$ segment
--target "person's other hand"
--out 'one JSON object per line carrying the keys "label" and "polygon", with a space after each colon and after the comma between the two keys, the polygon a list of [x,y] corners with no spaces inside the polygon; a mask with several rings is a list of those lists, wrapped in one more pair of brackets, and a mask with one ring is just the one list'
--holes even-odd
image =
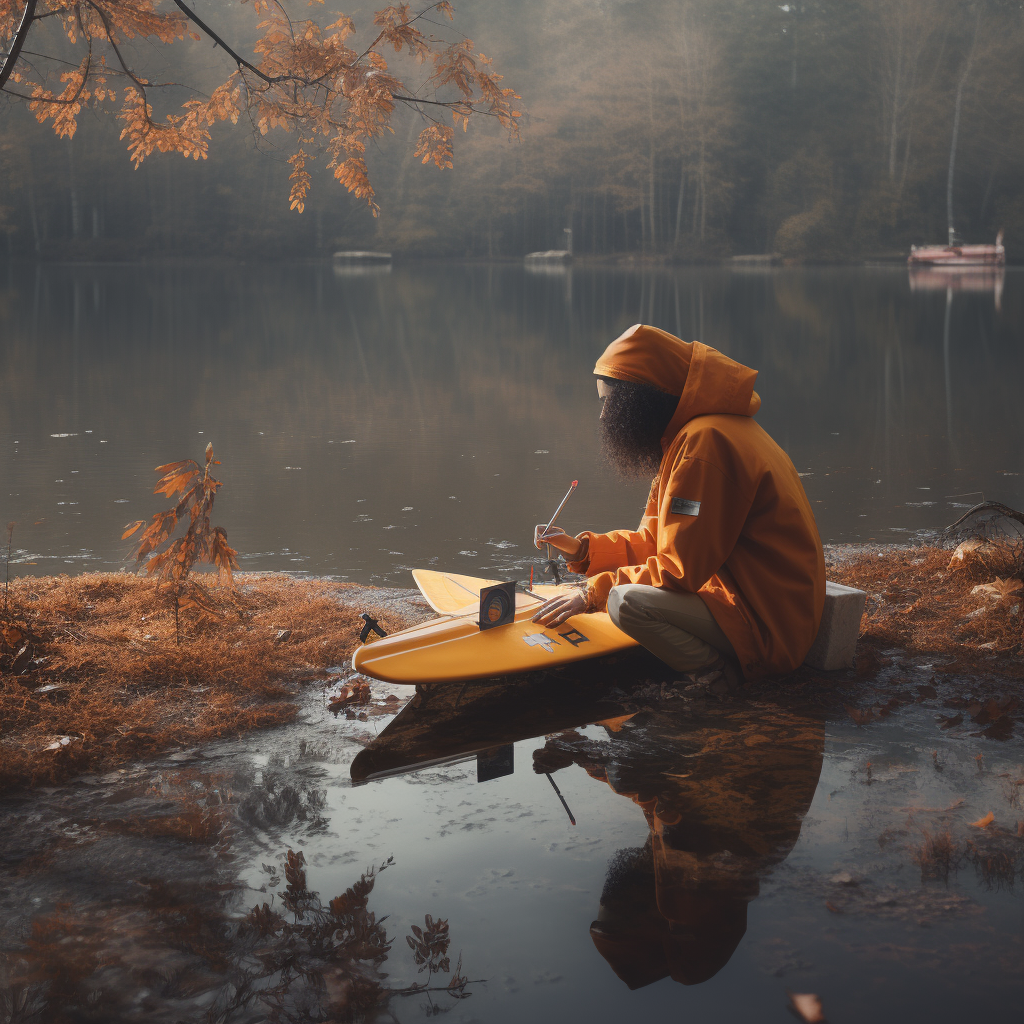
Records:
{"label": "person's other hand", "polygon": [[575,590],[570,593],[559,595],[544,603],[531,620],[543,626],[556,626],[562,624],[571,616],[586,612],[588,602],[586,592],[581,590]]}
{"label": "person's other hand", "polygon": [[534,541],[536,549],[542,549],[545,544],[550,544],[566,556],[567,561],[574,561],[582,549],[582,542],[572,536],[567,534],[561,528],[552,527],[545,532],[546,524],[537,524],[535,528]]}

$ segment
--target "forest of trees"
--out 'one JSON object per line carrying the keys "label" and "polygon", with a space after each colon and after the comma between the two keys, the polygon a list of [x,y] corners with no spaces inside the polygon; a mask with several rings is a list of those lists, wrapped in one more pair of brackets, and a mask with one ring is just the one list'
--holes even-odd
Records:
{"label": "forest of trees", "polygon": [[[208,161],[157,155],[133,171],[113,117],[85,112],[73,141],[59,139],[16,101],[0,100],[0,252],[21,258],[135,258],[151,256],[228,255],[257,259],[325,255],[338,248],[382,247],[409,256],[517,258],[528,251],[562,246],[562,228],[572,225],[578,255],[633,254],[683,261],[715,259],[733,254],[775,252],[795,260],[830,261],[895,257],[916,243],[945,241],[951,142],[957,125],[952,207],[956,229],[968,241],[989,241],[1004,227],[1010,259],[1024,257],[1024,7],[1015,0],[812,0],[783,4],[766,0],[476,0],[457,9],[457,22],[522,97],[522,141],[484,123],[456,133],[454,169],[441,171],[412,155],[422,124],[413,110],[396,113],[394,133],[366,154],[381,211],[378,219],[319,168],[302,215],[289,211],[288,147],[231,124],[215,126]],[[194,67],[211,67],[208,44],[188,43]]]}

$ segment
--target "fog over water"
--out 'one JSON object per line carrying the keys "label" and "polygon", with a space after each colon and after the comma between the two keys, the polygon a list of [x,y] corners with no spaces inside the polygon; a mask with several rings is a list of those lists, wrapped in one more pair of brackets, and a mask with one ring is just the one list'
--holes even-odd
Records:
{"label": "fog over water", "polygon": [[0,294],[0,474],[4,522],[14,520],[18,573],[117,568],[127,550],[119,538],[122,524],[158,510],[153,466],[200,454],[213,441],[224,485],[216,510],[245,568],[298,570],[359,581],[407,584],[411,566],[526,573],[532,524],[548,516],[573,478],[581,482],[561,521],[569,530],[634,526],[646,498],[646,484],[621,482],[602,461],[592,363],[606,344],[630,325],[642,321],[706,342],[759,371],[760,422],[787,451],[802,474],[824,541],[901,541],[946,525],[982,497],[1024,507],[1021,325],[1024,302],[1020,273],[1008,271],[996,309],[994,293],[949,292],[939,291],[911,290],[905,269],[813,269],[750,273],[713,269],[658,271],[581,269],[538,274],[507,266],[397,266],[390,272],[339,275],[326,263],[289,266],[44,266],[12,269]]}

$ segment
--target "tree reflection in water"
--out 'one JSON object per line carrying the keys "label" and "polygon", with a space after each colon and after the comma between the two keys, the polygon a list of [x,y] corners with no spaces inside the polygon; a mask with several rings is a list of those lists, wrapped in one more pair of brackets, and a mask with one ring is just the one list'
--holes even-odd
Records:
{"label": "tree reflection in water", "polygon": [[363,873],[348,890],[326,902],[308,888],[304,855],[288,849],[280,878],[275,857],[270,855],[260,902],[253,906],[253,892],[231,870],[239,828],[273,829],[305,821],[307,833],[323,830],[324,792],[288,784],[267,767],[257,777],[193,771],[158,772],[138,787],[127,786],[111,799],[72,793],[79,802],[73,828],[92,837],[80,845],[52,843],[21,859],[16,872],[38,891],[74,892],[75,900],[59,900],[49,912],[34,915],[21,948],[0,952],[0,1020],[5,1024],[60,1024],[64,1022],[207,1022],[219,1024],[361,1020],[376,1016],[393,997],[442,991],[439,1009],[469,995],[460,961],[450,966],[448,923],[430,919],[406,938],[418,963],[423,947],[428,980],[402,989],[390,988],[383,967],[395,941],[368,905],[377,874],[391,865],[391,859]]}

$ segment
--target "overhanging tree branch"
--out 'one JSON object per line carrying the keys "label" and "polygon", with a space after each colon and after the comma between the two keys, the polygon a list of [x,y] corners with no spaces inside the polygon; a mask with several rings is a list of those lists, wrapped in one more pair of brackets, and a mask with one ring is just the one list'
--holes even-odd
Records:
{"label": "overhanging tree branch", "polygon": [[21,22],[15,36],[10,49],[0,68],[0,89],[3,89],[13,72],[16,65],[30,27],[35,18],[35,11],[37,0],[26,0]]}
{"label": "overhanging tree branch", "polygon": [[252,72],[269,85],[291,80],[302,82],[306,85],[305,80],[297,76],[268,76],[240,55],[216,32],[181,0],[173,0],[174,4],[181,10],[188,20],[192,22],[204,32],[233,59],[240,68],[244,68]]}
{"label": "overhanging tree branch", "polygon": [[[172,0],[176,10],[160,13],[157,0],[20,0],[24,5],[16,32],[8,9],[9,54],[0,53],[0,68],[8,81],[17,61],[19,82],[26,67],[24,41],[33,20],[60,14],[72,44],[85,39],[90,51],[76,72],[58,53],[42,53],[57,64],[40,73],[44,83],[33,90],[4,91],[28,102],[40,124],[51,120],[58,135],[72,135],[81,106],[115,102],[114,91],[106,87],[104,72],[123,76],[132,86],[121,90],[122,139],[128,139],[129,156],[136,166],[154,152],[177,152],[187,157],[206,159],[213,124],[246,117],[261,137],[274,130],[298,131],[298,144],[292,159],[290,202],[300,213],[311,179],[305,165],[317,156],[310,146],[329,156],[334,178],[377,211],[364,154],[368,143],[387,132],[397,104],[415,108],[429,123],[418,138],[416,155],[431,159],[441,168],[452,167],[452,130],[430,114],[430,106],[448,110],[458,126],[475,114],[486,114],[514,131],[519,112],[511,107],[514,90],[497,86],[502,77],[480,67],[491,62],[483,55],[474,55],[469,39],[454,43],[423,34],[413,23],[437,9],[452,14],[447,0],[438,0],[411,19],[406,4],[386,7],[374,14],[370,48],[362,56],[344,44],[356,27],[345,15],[326,27],[313,20],[293,21],[283,0],[269,0],[276,13],[259,27],[265,32],[248,59],[193,9],[194,0]],[[234,63],[230,76],[203,100],[189,97],[180,110],[157,122],[147,96],[152,84],[123,49],[124,40],[149,37],[169,45],[187,37],[211,39]],[[414,83],[405,84],[388,68],[387,48],[433,62],[432,98],[424,98]],[[109,44],[111,69],[92,59],[94,43]],[[68,88],[53,90],[45,86],[65,65],[70,71],[60,76]],[[461,95],[440,100],[449,85]]]}

